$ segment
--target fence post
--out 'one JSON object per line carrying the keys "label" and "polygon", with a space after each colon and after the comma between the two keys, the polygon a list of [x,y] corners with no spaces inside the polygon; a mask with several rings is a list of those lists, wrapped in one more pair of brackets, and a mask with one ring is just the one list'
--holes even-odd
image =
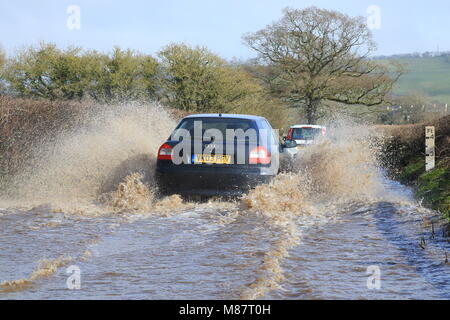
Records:
{"label": "fence post", "polygon": [[435,127],[433,126],[426,126],[425,129],[425,159],[426,165],[425,170],[428,171],[432,170],[435,166]]}

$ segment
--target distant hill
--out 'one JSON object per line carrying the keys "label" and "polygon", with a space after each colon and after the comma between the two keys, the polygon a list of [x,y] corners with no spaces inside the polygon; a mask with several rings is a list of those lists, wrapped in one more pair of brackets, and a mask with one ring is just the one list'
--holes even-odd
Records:
{"label": "distant hill", "polygon": [[406,73],[399,80],[394,89],[394,94],[403,95],[414,92],[418,92],[423,93],[440,102],[450,104],[450,52],[438,54],[434,53],[416,54],[412,54],[377,57],[373,60],[384,61],[397,61],[404,65],[406,69]]}

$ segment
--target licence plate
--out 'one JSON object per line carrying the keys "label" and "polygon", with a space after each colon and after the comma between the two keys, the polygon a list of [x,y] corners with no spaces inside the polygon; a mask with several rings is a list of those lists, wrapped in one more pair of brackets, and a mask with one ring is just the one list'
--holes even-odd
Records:
{"label": "licence plate", "polygon": [[192,162],[195,164],[230,164],[231,162],[231,156],[229,155],[212,155],[194,154],[196,155],[192,155]]}

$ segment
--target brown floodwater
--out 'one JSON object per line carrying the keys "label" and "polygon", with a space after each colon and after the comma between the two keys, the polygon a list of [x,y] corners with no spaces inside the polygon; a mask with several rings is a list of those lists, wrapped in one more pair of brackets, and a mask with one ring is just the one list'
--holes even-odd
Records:
{"label": "brown floodwater", "polygon": [[[18,174],[8,179],[0,194],[0,299],[450,299],[450,275],[448,231],[443,227],[438,213],[422,207],[408,188],[386,178],[377,161],[378,148],[367,141],[376,134],[366,127],[349,122],[334,128],[334,139],[325,139],[303,151],[292,172],[279,175],[272,183],[259,186],[241,198],[233,200],[212,199],[207,202],[186,202],[177,195],[159,198],[152,182],[156,150],[176,124],[160,106],[118,106],[111,112],[87,117],[85,126],[73,132],[63,132],[48,143],[36,143],[31,153],[34,160]],[[80,289],[69,289],[74,274],[78,269]]]}
{"label": "brown floodwater", "polygon": [[[386,192],[404,197],[404,201],[390,202],[353,203],[334,211],[308,216],[301,215],[277,226],[269,225],[271,219],[236,207],[234,203],[206,203],[180,208],[169,214],[106,214],[99,217],[86,217],[56,212],[45,206],[30,210],[2,209],[0,219],[0,279],[14,283],[3,282],[0,286],[0,299],[230,299],[249,298],[272,299],[450,299],[450,265],[445,263],[445,252],[449,251],[450,246],[438,224],[434,222],[434,235],[430,224],[437,218],[433,213],[407,201],[410,196],[407,189],[399,184],[385,181]],[[81,289],[69,290],[66,283],[69,276],[66,269],[73,264],[81,270]],[[379,289],[367,289],[368,266],[379,266],[381,285]],[[296,234],[293,243],[280,243],[281,239],[292,237],[291,230]],[[41,259],[48,259],[50,263],[39,266]],[[286,254],[275,250],[277,246],[287,250]],[[424,249],[419,246],[422,239],[426,239]]]}

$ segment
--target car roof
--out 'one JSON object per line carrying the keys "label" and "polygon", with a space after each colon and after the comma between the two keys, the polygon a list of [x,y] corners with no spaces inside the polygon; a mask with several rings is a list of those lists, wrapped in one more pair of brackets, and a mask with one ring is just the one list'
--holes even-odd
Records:
{"label": "car roof", "polygon": [[252,115],[236,114],[228,114],[222,113],[224,114],[215,113],[212,113],[208,114],[194,114],[184,117],[185,119],[188,118],[220,118],[218,117],[225,118],[243,119],[250,120],[266,120],[264,117]]}
{"label": "car roof", "polygon": [[316,125],[302,124],[298,124],[300,125],[294,125],[289,128],[302,128],[306,127],[315,128],[325,128],[324,126]]}

